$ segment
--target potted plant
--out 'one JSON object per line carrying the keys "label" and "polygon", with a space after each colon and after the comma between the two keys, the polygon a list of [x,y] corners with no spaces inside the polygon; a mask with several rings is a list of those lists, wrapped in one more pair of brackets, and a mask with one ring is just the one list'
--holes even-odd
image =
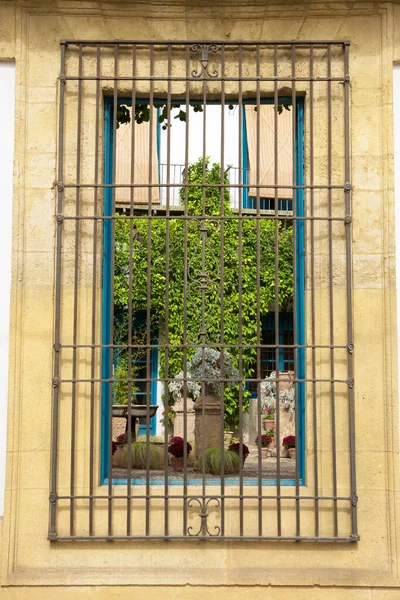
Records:
{"label": "potted plant", "polygon": [[125,445],[122,452],[121,462],[123,467],[127,469],[129,461],[132,469],[146,469],[148,462],[149,464],[149,468],[159,470],[163,468],[163,462],[162,457],[155,447],[152,443],[147,444],[146,442],[135,442],[131,443],[130,456],[128,451],[129,447]]}
{"label": "potted plant", "polygon": [[198,470],[200,470],[204,461],[205,472],[217,475],[221,474],[221,469],[222,455],[223,457],[223,470],[225,475],[239,473],[240,469],[240,461],[238,453],[234,451],[226,450],[221,451],[221,448],[209,448],[205,450],[204,455],[200,455],[196,466]]}
{"label": "potted plant", "polygon": [[[279,393],[279,407],[289,412],[295,412],[295,389],[291,379],[291,375],[287,372],[280,372],[279,377],[281,381]],[[261,384],[261,404],[266,413],[269,414],[273,413],[277,410],[276,403],[276,372],[272,372],[269,377],[268,375]]]}
{"label": "potted plant", "polygon": [[249,449],[247,445],[243,443],[238,442],[234,442],[229,445],[228,450],[232,452],[236,452],[239,456],[240,454],[240,446],[242,446],[242,450],[243,462],[244,463],[249,454]]}
{"label": "potted plant", "polygon": [[230,428],[226,427],[224,431],[224,443],[227,445],[229,445],[232,441],[233,434],[234,432],[228,429]]}
{"label": "potted plant", "polygon": [[[262,434],[260,440],[261,450],[261,454],[262,458],[267,458],[268,456],[268,449],[272,441],[272,437],[271,436],[267,434]],[[255,441],[255,444],[258,445],[259,441],[258,435]]]}
{"label": "potted plant", "polygon": [[266,430],[266,434],[271,437],[270,449],[275,447],[275,424],[271,424],[269,429]]}
{"label": "potted plant", "polygon": [[[173,455],[171,460],[173,468],[174,472],[179,472],[183,470],[184,460],[184,454],[185,442],[183,438],[179,436],[174,436],[176,437],[171,438],[169,447],[168,448],[168,452]],[[192,447],[190,443],[186,441],[186,448],[187,456],[191,453]]]}
{"label": "potted plant", "polygon": [[275,413],[272,407],[267,407],[266,411],[263,413],[262,417],[264,428],[266,432],[270,429],[275,426]]}
{"label": "potted plant", "polygon": [[295,458],[296,452],[296,439],[294,435],[289,435],[285,437],[284,436],[282,443],[285,449],[289,452],[290,458]]}

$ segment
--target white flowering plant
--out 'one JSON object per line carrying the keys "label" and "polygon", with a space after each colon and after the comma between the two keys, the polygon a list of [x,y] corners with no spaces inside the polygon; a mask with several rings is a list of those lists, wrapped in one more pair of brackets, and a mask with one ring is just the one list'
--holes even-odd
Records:
{"label": "white flowering plant", "polygon": [[[276,372],[272,371],[269,377],[267,376],[261,384],[261,404],[263,412],[275,412],[276,408]],[[289,388],[279,391],[279,399],[281,407],[290,412],[294,412],[295,408],[295,389],[292,383]]]}
{"label": "white flowering plant", "polygon": [[[205,392],[209,394],[221,394],[225,386],[232,386],[237,384],[237,381],[222,381],[220,380],[238,379],[239,375],[237,368],[233,366],[230,354],[226,351],[220,352],[214,349],[206,347],[207,348],[199,348],[188,363],[187,368],[187,379],[186,384],[188,393],[194,401],[198,398],[201,392],[201,384],[198,380],[204,382],[205,386]],[[185,382],[183,370],[169,383],[168,388],[175,402],[182,399]]]}

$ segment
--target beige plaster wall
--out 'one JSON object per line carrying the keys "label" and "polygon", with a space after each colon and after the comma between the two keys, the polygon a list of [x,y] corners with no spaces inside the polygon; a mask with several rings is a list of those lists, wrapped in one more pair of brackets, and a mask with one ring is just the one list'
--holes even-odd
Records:
{"label": "beige plaster wall", "polygon": [[[392,62],[400,59],[400,8],[390,3],[275,3],[267,2],[171,3],[158,4],[118,2],[3,0],[0,4],[0,59],[16,58],[17,80],[13,269],[11,327],[9,418],[7,457],[6,511],[2,524],[0,598],[78,598],[84,594],[98,598],[119,598],[128,592],[121,584],[139,586],[128,591],[147,598],[162,594],[167,598],[230,597],[240,596],[282,598],[294,593],[298,599],[339,598],[367,599],[400,597],[398,502],[399,485],[394,240],[392,112]],[[351,40],[352,114],[351,143],[354,223],[353,234],[356,433],[360,542],[356,544],[233,543],[82,543],[50,544],[47,539],[51,421],[55,219],[55,201],[57,110],[60,38],[130,39],[195,39],[203,36],[209,39],[305,39],[347,39]]]}

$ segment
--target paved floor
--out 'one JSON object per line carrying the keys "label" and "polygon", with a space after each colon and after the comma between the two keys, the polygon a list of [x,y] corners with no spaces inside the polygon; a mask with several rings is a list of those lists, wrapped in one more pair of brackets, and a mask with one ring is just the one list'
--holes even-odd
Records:
{"label": "paved floor", "polygon": [[[259,466],[261,463],[261,479],[276,479],[278,476],[278,462],[276,457],[262,458],[259,463],[258,448],[250,446],[250,454],[244,464],[242,475],[245,480],[258,480],[259,476]],[[296,462],[294,459],[280,458],[279,473],[280,479],[295,479]],[[165,481],[165,475],[164,470],[151,470],[149,474],[151,483],[161,483]],[[170,465],[168,468],[168,479],[171,483],[183,481],[184,477],[183,473],[174,472]],[[187,468],[187,476],[188,480],[192,481],[202,480],[202,475],[201,471],[194,470],[192,465]],[[113,467],[113,478],[120,479],[126,479],[128,471],[124,468],[119,468]],[[141,480],[146,479],[146,470],[134,469],[131,473],[131,478]],[[205,476],[208,481],[214,480],[219,481],[219,476],[207,473]],[[226,479],[234,481],[239,481],[239,475],[226,475]]]}

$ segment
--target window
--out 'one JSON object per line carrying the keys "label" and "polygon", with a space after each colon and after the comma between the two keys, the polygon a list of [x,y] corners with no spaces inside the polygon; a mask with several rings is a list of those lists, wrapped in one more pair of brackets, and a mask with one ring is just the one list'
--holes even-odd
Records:
{"label": "window", "polygon": [[357,540],[355,492],[350,250],[348,43],[190,43],[76,42],[62,43],[57,234],[57,259],[52,476],[50,539],[183,538]]}

